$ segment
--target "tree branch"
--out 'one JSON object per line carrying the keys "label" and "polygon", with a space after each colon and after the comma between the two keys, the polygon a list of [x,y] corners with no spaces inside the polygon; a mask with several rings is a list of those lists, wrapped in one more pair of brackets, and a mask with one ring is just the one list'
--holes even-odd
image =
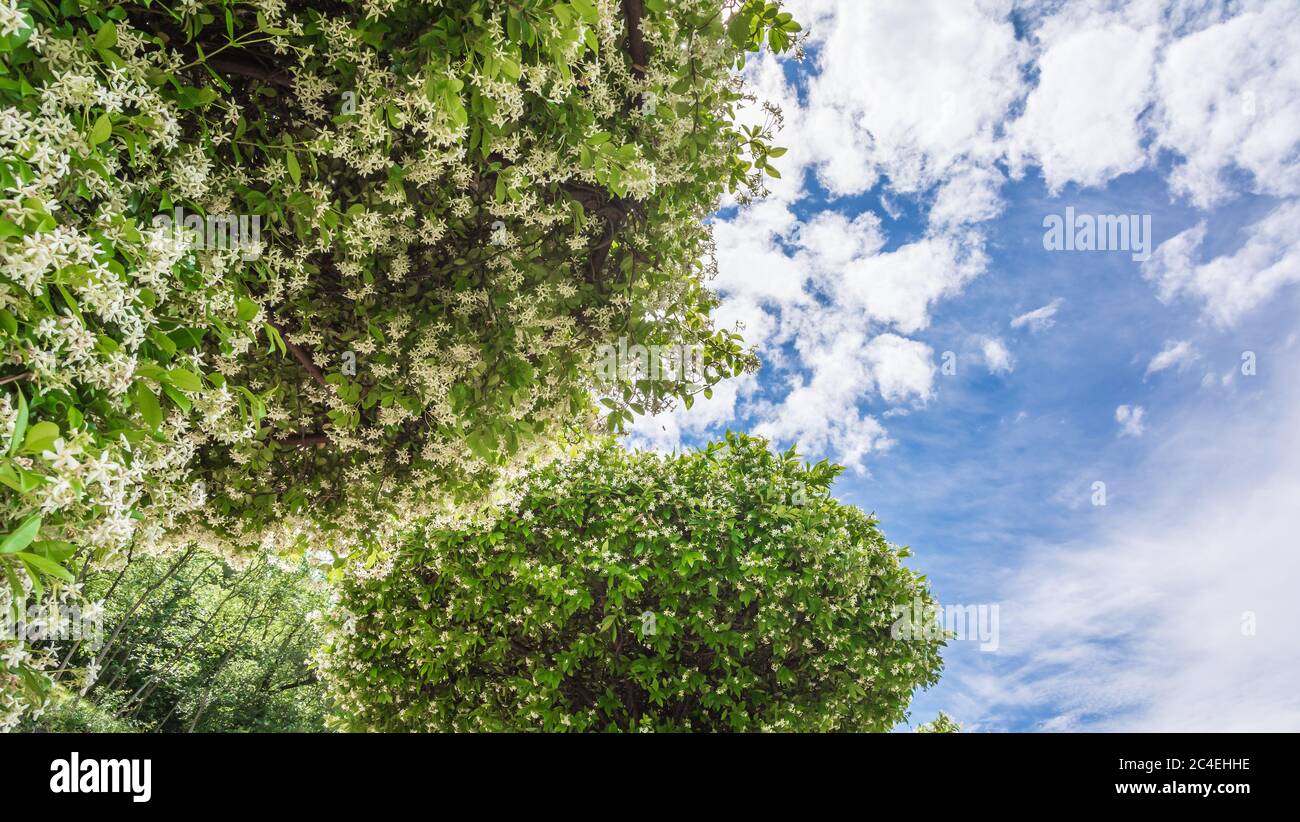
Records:
{"label": "tree branch", "polygon": [[632,75],[638,80],[644,79],[649,61],[649,53],[640,26],[644,11],[642,0],[622,0],[622,8],[628,31],[627,49],[632,62]]}
{"label": "tree branch", "polygon": [[207,66],[219,72],[231,74],[257,79],[269,84],[292,90],[293,86],[292,77],[280,71],[269,71],[258,66],[236,59],[220,56],[213,56],[204,61]]}
{"label": "tree branch", "polygon": [[316,684],[319,680],[314,672],[304,678],[275,688],[270,692],[275,693],[280,693],[295,688],[312,684]]}
{"label": "tree branch", "polygon": [[304,447],[317,446],[328,444],[330,439],[328,434],[321,432],[313,432],[315,433],[304,434],[291,437],[284,441],[288,444],[297,447]]}
{"label": "tree branch", "polygon": [[324,388],[329,388],[322,370],[314,362],[310,354],[302,347],[290,341],[284,327],[272,321],[269,323],[279,334],[288,350],[310,375],[314,381]]}

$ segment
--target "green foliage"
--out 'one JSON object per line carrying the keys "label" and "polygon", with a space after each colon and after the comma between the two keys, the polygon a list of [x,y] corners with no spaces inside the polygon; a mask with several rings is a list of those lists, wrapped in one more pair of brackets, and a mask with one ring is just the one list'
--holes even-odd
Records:
{"label": "green foliage", "polygon": [[[0,418],[0,608],[17,612],[36,600],[76,596],[72,581],[118,565],[129,547],[159,555],[200,543],[233,558],[244,552],[309,555],[341,576],[351,557],[377,563],[414,521],[474,506],[499,479],[600,428],[619,430],[637,413],[661,409],[757,364],[737,334],[710,324],[708,215],[725,192],[742,199],[758,194],[776,156],[768,129],[733,122],[743,90],[733,71],[750,48],[787,48],[798,27],[773,3],[750,0],[483,0],[253,3],[236,0],[23,0],[7,7],[0,45]],[[706,373],[673,379],[603,378],[591,366],[600,346],[624,337],[633,344],[699,346]],[[44,672],[65,670],[53,652],[13,651],[0,639],[0,729],[9,727],[50,688]],[[199,235],[176,230],[194,220]]]}
{"label": "green foliage", "polygon": [[480,524],[453,529],[428,526],[383,576],[346,582],[324,672],[343,727],[358,730],[887,730],[903,719],[913,691],[937,681],[942,640],[895,641],[890,634],[895,608],[933,602],[923,579],[899,564],[907,552],[887,544],[874,519],[827,496],[838,466],[805,466],[792,451],[776,456],[761,439],[729,434],[725,442],[677,456],[630,453],[611,443],[537,472],[514,487],[511,502]]}
{"label": "green foliage", "polygon": [[309,663],[320,641],[314,613],[327,606],[327,596],[319,575],[300,569],[284,570],[259,559],[237,570],[211,554],[195,551],[170,560],[159,558],[138,558],[120,574],[105,574],[93,581],[91,595],[102,596],[112,586],[98,643],[89,639],[77,646],[72,665],[98,668],[100,673],[83,698],[63,692],[33,727],[43,730],[232,731],[322,731],[325,712],[322,690]]}
{"label": "green foliage", "polygon": [[58,688],[51,696],[39,717],[28,721],[19,727],[24,731],[63,733],[134,733],[143,730],[128,721],[119,718],[108,704],[97,704]]}
{"label": "green foliage", "polygon": [[915,732],[920,733],[959,733],[961,729],[959,724],[945,712],[941,711],[935,719],[916,727]]}

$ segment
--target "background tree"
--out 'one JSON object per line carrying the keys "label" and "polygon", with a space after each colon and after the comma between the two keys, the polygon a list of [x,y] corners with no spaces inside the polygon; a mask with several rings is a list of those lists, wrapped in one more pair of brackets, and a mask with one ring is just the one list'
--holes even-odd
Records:
{"label": "background tree", "polygon": [[[30,724],[42,730],[98,730],[171,732],[218,731],[322,731],[326,709],[321,686],[308,664],[321,639],[315,617],[327,604],[326,586],[318,573],[300,567],[286,570],[258,556],[241,568],[230,567],[216,555],[195,551],[170,561],[154,558],[134,561],[122,576],[100,582],[112,586],[99,640],[79,643],[68,664],[101,669],[95,683],[83,694],[61,693],[49,710]],[[107,596],[109,591],[91,589],[90,597]]]}
{"label": "background tree", "polygon": [[424,529],[384,576],[347,581],[323,671],[343,727],[355,730],[888,730],[904,718],[913,692],[938,680],[942,639],[892,639],[896,608],[933,605],[924,579],[899,564],[908,551],[888,545],[871,516],[827,496],[837,466],[805,466],[792,451],[776,456],[761,439],[729,434],[724,443],[676,456],[629,452],[612,443],[545,468],[516,485],[511,501],[475,526]]}

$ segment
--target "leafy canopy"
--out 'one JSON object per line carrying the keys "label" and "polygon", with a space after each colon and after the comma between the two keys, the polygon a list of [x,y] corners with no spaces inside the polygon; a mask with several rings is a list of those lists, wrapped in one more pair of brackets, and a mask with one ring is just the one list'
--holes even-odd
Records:
{"label": "leafy canopy", "polygon": [[913,691],[938,680],[942,639],[892,640],[895,610],[932,603],[925,580],[899,564],[908,551],[887,544],[874,519],[827,496],[837,466],[803,464],[792,451],[774,455],[763,440],[730,434],[724,442],[678,456],[630,453],[612,443],[547,467],[516,485],[510,502],[478,526],[426,528],[382,576],[348,581],[324,669],[343,726],[355,730],[818,730],[885,731],[903,719]]}
{"label": "leafy canopy", "polygon": [[[380,553],[417,518],[447,515],[562,442],[684,398],[755,364],[735,334],[710,324],[708,215],[723,194],[751,197],[770,168],[769,130],[734,123],[743,88],[732,70],[762,44],[785,50],[798,26],[773,2],[762,0],[369,0],[359,3],[282,0],[22,0],[0,4],[0,566],[0,606],[16,614],[35,598],[76,596],[74,577],[117,568],[129,550],[157,555],[198,543],[218,552],[313,550],[321,563]],[[672,380],[604,379],[591,367],[599,346],[623,337],[631,344],[700,346],[707,373]],[[39,672],[61,666],[51,652],[6,645],[0,666],[0,728],[10,727],[47,685]]]}

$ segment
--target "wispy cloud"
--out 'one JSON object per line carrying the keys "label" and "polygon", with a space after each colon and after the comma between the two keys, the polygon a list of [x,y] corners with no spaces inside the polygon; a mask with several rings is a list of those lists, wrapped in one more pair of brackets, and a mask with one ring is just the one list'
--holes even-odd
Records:
{"label": "wispy cloud", "polygon": [[[1300,635],[1292,627],[1300,622],[1300,562],[1294,550],[1294,535],[1300,528],[1300,471],[1300,432],[1293,426],[1300,404],[1295,388],[1289,388],[1265,418],[1257,412],[1243,425],[1241,407],[1193,409],[1149,457],[1131,471],[1112,470],[1109,505],[1087,509],[1095,524],[1082,539],[1035,546],[1020,569],[1000,587],[1002,627],[1000,652],[950,658],[951,708],[975,727],[1050,730],[1300,730]],[[1300,385],[1293,367],[1286,379]]]}
{"label": "wispy cloud", "polygon": [[1145,372],[1145,377],[1172,367],[1183,370],[1198,358],[1198,354],[1189,340],[1167,342],[1162,350],[1152,358]]}
{"label": "wispy cloud", "polygon": [[1046,305],[1014,317],[1010,323],[1011,328],[1018,329],[1027,326],[1032,332],[1039,333],[1052,327],[1055,323],[1055,317],[1064,300],[1063,298],[1056,298]]}

